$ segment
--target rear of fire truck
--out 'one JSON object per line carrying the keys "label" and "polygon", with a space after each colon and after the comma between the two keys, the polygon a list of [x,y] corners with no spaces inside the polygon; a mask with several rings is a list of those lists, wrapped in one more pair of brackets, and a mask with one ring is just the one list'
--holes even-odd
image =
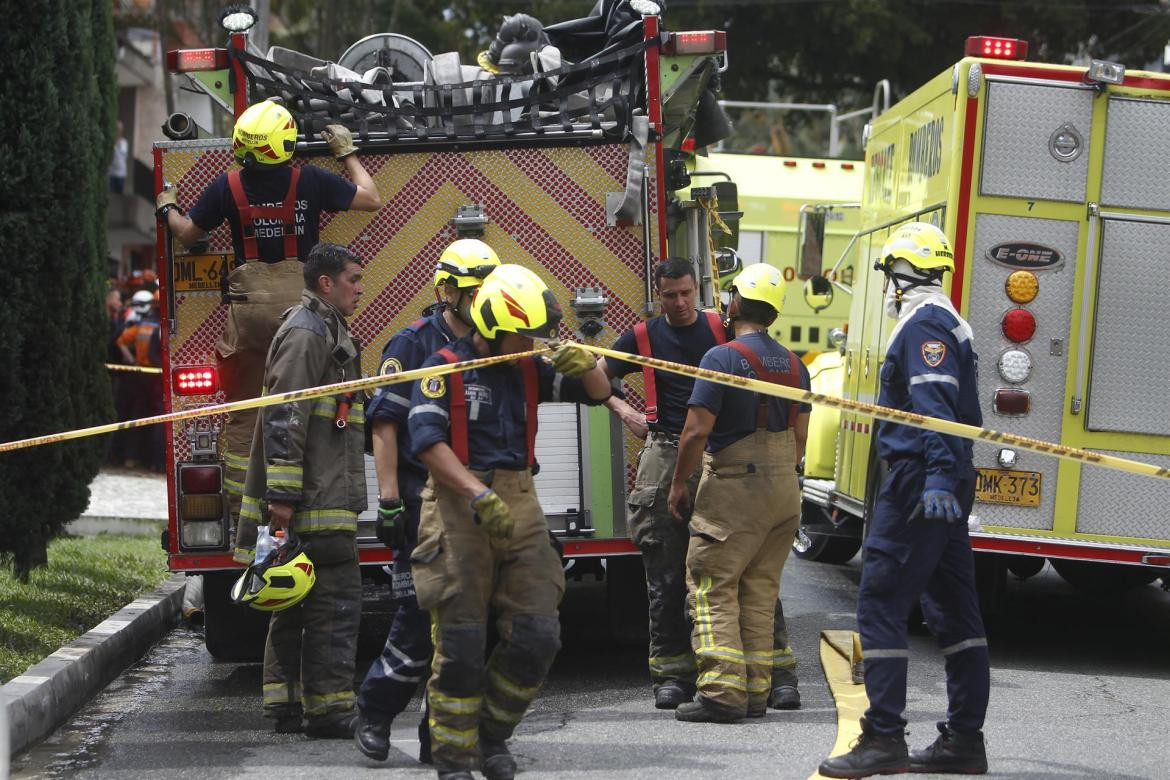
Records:
{"label": "rear of fire truck", "polygon": [[[966,58],[902,100],[869,127],[856,280],[839,384],[844,397],[874,403],[879,390],[879,373],[893,321],[883,314],[883,276],[871,266],[890,232],[909,220],[938,224],[953,239],[956,269],[949,292],[953,304],[970,322],[981,364],[979,383],[985,427],[1153,464],[1170,466],[1170,348],[1160,334],[1170,270],[1163,258],[1170,227],[1170,78],[1096,60],[1089,68],[1026,63],[1027,42],[1013,39],[971,38]],[[974,452],[979,482],[970,526],[986,596],[999,592],[1006,569],[1023,577],[1038,572],[1047,558],[1068,581],[1088,589],[1117,589],[1150,582],[1170,571],[1170,483],[978,440]],[[855,553],[884,470],[875,457],[873,421],[860,414],[820,415],[810,438],[835,439],[837,458],[832,473],[805,473],[801,553],[838,562]]]}
{"label": "rear of fire truck", "polygon": [[[171,52],[168,63],[237,115],[252,101],[276,95],[296,114],[300,132],[294,162],[340,171],[318,133],[328,121],[347,124],[386,205],[378,214],[347,212],[322,216],[322,239],[347,246],[366,261],[363,300],[350,324],[363,346],[363,373],[376,374],[382,345],[436,299],[430,283],[436,260],[446,244],[462,236],[480,236],[507,262],[524,264],[542,277],[567,309],[561,335],[604,345],[653,310],[651,270],[669,249],[692,259],[702,278],[710,279],[717,199],[707,190],[677,197],[664,186],[663,152],[681,146],[703,114],[696,110],[724,63],[725,36],[716,32],[666,33],[657,16],[646,16],[600,53],[578,64],[534,61],[534,74],[497,77],[467,69],[455,54],[431,56],[421,44],[390,34],[372,37],[416,58],[421,79],[370,86],[307,68],[312,58],[276,49],[263,56],[249,49],[244,34],[232,34],[227,49]],[[625,495],[638,445],[604,410],[549,403],[541,406],[537,484],[551,528],[563,544],[568,568],[607,574],[615,604],[637,605],[642,575],[625,527]],[[258,644],[263,622],[227,601],[227,588],[240,571],[230,554],[231,533],[219,440],[224,418],[210,415],[168,430],[170,519],[164,542],[172,570],[205,574],[207,648],[220,657],[251,653]],[[227,314],[220,283],[234,262],[226,225],[212,232],[206,246],[188,253],[159,227],[158,254],[164,297],[164,366],[168,412],[220,402],[214,351]],[[214,178],[234,165],[228,138],[193,138],[155,144],[156,184],[178,186],[180,204],[187,209]],[[386,593],[381,570],[391,555],[373,536],[373,509],[360,515],[358,538],[368,596]],[[370,508],[377,505],[373,463],[366,458]],[[716,297],[709,283],[702,294],[708,304]],[[633,379],[631,389],[637,404],[641,380]]]}

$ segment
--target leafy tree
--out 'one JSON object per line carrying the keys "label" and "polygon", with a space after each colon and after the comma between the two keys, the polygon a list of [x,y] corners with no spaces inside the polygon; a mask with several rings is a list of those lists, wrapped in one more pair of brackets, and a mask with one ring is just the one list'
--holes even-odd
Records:
{"label": "leafy tree", "polygon": [[[113,142],[114,112],[114,43],[111,4],[106,0],[35,0],[10,17],[0,33],[0,145],[0,253],[5,263],[5,303],[0,308],[0,331],[5,334],[6,367],[0,374],[0,440],[6,441],[97,424],[113,419],[108,376],[104,367],[106,325],[103,305],[106,246],[107,171]],[[0,454],[0,553],[12,561],[16,575],[25,580],[31,568],[46,561],[46,544],[86,507],[90,484],[104,455],[105,442],[93,438]]]}

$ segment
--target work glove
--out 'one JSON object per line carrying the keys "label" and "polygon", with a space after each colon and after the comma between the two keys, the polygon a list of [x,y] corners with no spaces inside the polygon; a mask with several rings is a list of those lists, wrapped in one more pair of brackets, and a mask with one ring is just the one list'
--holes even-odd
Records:
{"label": "work glove", "polygon": [[179,209],[178,202],[178,193],[177,188],[169,187],[160,191],[156,197],[156,207],[155,216],[159,219],[164,219],[167,212],[172,208]]}
{"label": "work glove", "polygon": [[578,344],[566,342],[557,347],[552,354],[550,359],[555,370],[569,377],[578,377],[592,370],[597,364],[594,356]]}
{"label": "work glove", "polygon": [[475,522],[481,526],[487,535],[494,539],[510,539],[512,534],[514,523],[507,505],[494,491],[488,488],[471,500],[470,504],[475,514]]}
{"label": "work glove", "polygon": [[357,152],[357,148],[353,144],[352,135],[349,129],[339,124],[328,124],[321,132],[321,136],[325,140],[336,159],[341,160],[348,156]]}
{"label": "work glove", "polygon": [[400,498],[380,499],[375,527],[376,535],[382,543],[396,553],[403,550],[407,547],[406,521],[405,507],[403,502]]}
{"label": "work glove", "polygon": [[959,520],[962,516],[962,510],[956,497],[949,491],[938,489],[926,489],[922,495],[922,501],[924,517],[929,520],[937,520],[944,519],[949,523]]}

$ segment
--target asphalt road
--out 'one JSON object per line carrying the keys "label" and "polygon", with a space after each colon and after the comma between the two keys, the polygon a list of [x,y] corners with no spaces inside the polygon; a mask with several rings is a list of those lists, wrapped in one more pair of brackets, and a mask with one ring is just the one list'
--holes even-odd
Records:
{"label": "asphalt road", "polygon": [[[590,582],[571,587],[564,610],[564,647],[545,688],[511,744],[523,772],[532,777],[807,778],[832,746],[836,731],[835,710],[818,662],[817,637],[823,628],[852,628],[860,561],[836,568],[792,559],[783,579],[785,603],[799,665],[804,709],[738,725],[681,724],[651,706],[641,647],[614,646],[607,639],[602,588]],[[1004,610],[992,627],[992,699],[986,733],[993,776],[1036,778],[1161,778],[1170,775],[1170,596],[1154,585],[1111,599],[1083,597],[1047,569],[1036,578],[1009,584]],[[368,776],[434,777],[415,762],[417,712],[407,712],[396,722],[392,755],[384,765],[364,759],[350,742],[322,742],[271,733],[259,710],[260,665],[215,662],[205,653],[198,633],[179,628],[44,744],[14,761],[13,777],[273,777]],[[946,704],[942,664],[930,635],[913,636],[909,700],[910,744],[930,743]]]}

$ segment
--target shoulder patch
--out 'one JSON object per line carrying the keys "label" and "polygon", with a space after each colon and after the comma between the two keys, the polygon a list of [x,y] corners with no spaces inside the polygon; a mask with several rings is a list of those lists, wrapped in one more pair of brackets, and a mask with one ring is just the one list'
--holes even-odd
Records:
{"label": "shoulder patch", "polygon": [[421,380],[420,383],[420,389],[424,396],[434,399],[440,398],[446,394],[446,385],[444,376],[437,376]]}
{"label": "shoulder patch", "polygon": [[402,364],[397,358],[387,358],[382,364],[379,370],[379,375],[390,375],[400,373],[402,370]]}
{"label": "shoulder patch", "polygon": [[936,368],[942,363],[946,356],[947,348],[943,342],[936,340],[929,340],[922,343],[921,348],[921,354],[924,361],[930,368]]}

